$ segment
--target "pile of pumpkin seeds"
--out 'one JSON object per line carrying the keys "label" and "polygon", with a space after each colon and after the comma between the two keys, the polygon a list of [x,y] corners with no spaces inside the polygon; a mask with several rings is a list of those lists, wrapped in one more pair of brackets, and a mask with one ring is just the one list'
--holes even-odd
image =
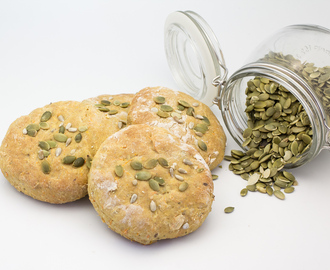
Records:
{"label": "pile of pumpkin seeds", "polygon": [[226,160],[230,161],[229,169],[247,181],[247,186],[241,192],[241,196],[246,196],[248,191],[266,193],[270,196],[274,194],[278,199],[284,199],[285,196],[281,189],[286,193],[292,193],[297,183],[295,177],[289,172],[282,170],[286,164],[292,164],[298,161],[303,153],[308,150],[312,142],[312,138],[313,134],[311,124],[306,112],[298,100],[287,90],[282,86],[268,79],[256,77],[248,82],[246,90],[246,112],[248,119],[247,123],[248,127],[244,130],[243,135],[244,141],[242,145],[249,149],[245,152],[238,150],[231,150],[231,156],[225,156]]}
{"label": "pile of pumpkin seeds", "polygon": [[320,67],[316,67],[314,63],[301,62],[300,60],[295,58],[291,55],[282,55],[284,53],[270,52],[262,59],[273,63],[282,65],[293,71],[302,77],[310,85],[317,95],[327,114],[330,116],[330,66]]}
{"label": "pile of pumpkin seeds", "polygon": [[[161,177],[154,175],[149,171],[159,165],[168,171],[168,176],[175,179],[179,181],[178,186],[178,191],[185,192],[189,187],[188,181],[189,177],[188,172],[184,168],[178,167],[177,163],[170,164],[165,158],[161,157],[157,159],[150,159],[142,163],[139,159],[132,159],[129,164],[130,168],[136,171],[134,178],[132,181],[132,186],[137,186],[139,182],[147,182],[150,189],[156,192],[166,192],[166,180]],[[115,176],[119,178],[123,177],[125,172],[124,168],[121,164],[115,165],[114,172]],[[188,159],[183,159],[182,162],[185,165],[190,167],[195,170],[199,173],[203,171],[202,168],[198,168],[198,166],[194,165],[193,162]],[[150,209],[153,213],[157,210],[157,206],[155,202],[151,200],[150,205]],[[135,203],[138,199],[138,194],[133,193],[130,198],[130,203]],[[204,185],[208,185],[205,182]]]}
{"label": "pile of pumpkin seeds", "polygon": [[[62,148],[58,146],[58,143],[63,143],[66,147],[70,145],[73,139],[65,134],[65,132],[74,133],[79,132],[74,136],[74,140],[77,144],[81,142],[83,137],[82,134],[84,132],[88,129],[85,125],[78,128],[72,127],[71,122],[64,126],[64,118],[61,114],[58,119],[61,123],[59,126],[58,132],[53,134],[53,139],[38,142],[39,149],[38,154],[38,158],[42,160],[41,165],[41,169],[44,174],[49,174],[51,171],[51,167],[50,163],[46,160],[51,154],[51,149],[56,148],[55,152],[55,156],[58,157],[62,154]],[[24,135],[28,135],[32,137],[36,137],[40,129],[47,130],[51,127],[47,122],[52,116],[52,111],[47,111],[42,114],[40,119],[40,123],[34,123],[30,124],[22,130]],[[75,151],[73,149],[71,155],[67,156],[62,159],[62,164],[71,165],[76,168],[81,167],[85,164],[85,160],[82,156],[77,158],[73,155]],[[92,160],[88,155],[86,163],[87,167],[90,168]],[[51,132],[55,132],[54,128]]]}
{"label": "pile of pumpkin seeds", "polygon": [[[109,117],[113,115],[116,115],[119,111],[116,109],[111,109],[108,107],[112,104],[115,106],[117,106],[123,108],[127,108],[130,104],[130,102],[122,102],[118,100],[115,100],[111,103],[109,100],[101,100],[100,103],[98,103],[94,105],[99,111],[103,112]],[[127,125],[127,121],[123,120],[119,120],[118,125],[119,130]],[[109,97],[109,99],[113,99],[113,97]]]}
{"label": "pile of pumpkin seeds", "polygon": [[[200,105],[197,101],[191,105],[187,101],[183,100],[177,100],[177,108],[175,109],[169,105],[165,104],[166,102],[166,98],[162,96],[156,96],[153,100],[158,106],[151,109],[152,112],[156,113],[159,117],[164,118],[172,117],[174,121],[180,124],[186,124],[182,117],[184,113],[185,114],[194,118],[200,120],[200,123],[194,124],[196,123],[192,122],[186,123],[188,128],[193,130],[196,136],[201,138],[208,131],[211,124],[207,117],[196,113],[195,109]],[[203,151],[207,151],[207,145],[203,140],[198,138],[197,143],[198,148]]]}

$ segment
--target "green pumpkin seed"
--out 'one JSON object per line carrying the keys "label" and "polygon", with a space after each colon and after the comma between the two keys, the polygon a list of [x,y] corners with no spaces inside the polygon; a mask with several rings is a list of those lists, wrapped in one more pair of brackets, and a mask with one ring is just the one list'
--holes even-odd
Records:
{"label": "green pumpkin seed", "polygon": [[139,180],[144,181],[148,181],[152,176],[150,172],[146,171],[140,171],[142,172],[138,172],[135,176],[136,179]]}
{"label": "green pumpkin seed", "polygon": [[232,213],[234,211],[234,207],[226,207],[224,210],[225,213]]}
{"label": "green pumpkin seed", "polygon": [[67,156],[63,158],[62,161],[63,164],[72,164],[76,159],[76,157],[74,156]]}
{"label": "green pumpkin seed", "polygon": [[243,198],[244,197],[247,195],[248,191],[248,189],[247,188],[243,188],[240,192],[240,194]]}
{"label": "green pumpkin seed", "polygon": [[82,139],[82,135],[83,134],[79,133],[74,137],[76,138],[74,138],[76,143],[80,143]]}
{"label": "green pumpkin seed", "polygon": [[92,158],[88,155],[87,154],[86,165],[88,169],[90,169],[92,164]]}
{"label": "green pumpkin seed", "polygon": [[194,110],[195,112],[194,108],[190,107],[186,110],[188,111],[185,113],[189,116],[193,116]]}
{"label": "green pumpkin seed", "polygon": [[154,179],[150,179],[149,181],[149,185],[151,189],[155,191],[159,191],[160,189],[159,183],[155,180]]}
{"label": "green pumpkin seed", "polygon": [[152,169],[156,167],[158,163],[159,162],[155,159],[150,159],[144,164],[144,168],[148,169]]}
{"label": "green pumpkin seed", "polygon": [[123,108],[127,108],[130,104],[130,102],[124,102],[120,104],[120,107]]}
{"label": "green pumpkin seed", "polygon": [[98,110],[102,112],[108,112],[111,110],[109,108],[105,107],[99,107]]}
{"label": "green pumpkin seed", "polygon": [[49,162],[45,160],[43,160],[41,164],[41,168],[43,173],[45,174],[49,174],[51,170],[51,168]]}
{"label": "green pumpkin seed", "polygon": [[179,191],[182,192],[186,191],[188,187],[189,186],[187,182],[184,182],[180,184],[179,187]]}
{"label": "green pumpkin seed", "polygon": [[39,127],[40,125],[40,128],[44,130],[48,130],[50,127],[48,123],[46,122],[40,122]]}
{"label": "green pumpkin seed", "polygon": [[172,112],[173,110],[173,108],[171,106],[167,105],[161,105],[160,108],[161,111],[166,112]]}
{"label": "green pumpkin seed", "polygon": [[73,163],[73,166],[79,168],[77,167],[82,167],[85,163],[85,159],[81,157],[77,158]]}
{"label": "green pumpkin seed", "polygon": [[294,191],[294,187],[291,186],[284,189],[285,194],[286,193],[292,193]]}
{"label": "green pumpkin seed", "polygon": [[122,177],[124,172],[124,170],[122,166],[120,165],[116,165],[115,167],[115,171],[114,169],[116,175],[119,177]]}
{"label": "green pumpkin seed", "polygon": [[180,105],[178,105],[177,108],[179,111],[182,111],[186,108],[184,106]]}
{"label": "green pumpkin seed", "polygon": [[118,100],[116,100],[112,103],[116,106],[118,106],[122,103]]}
{"label": "green pumpkin seed", "polygon": [[65,135],[61,133],[55,133],[53,136],[54,139],[59,142],[65,143],[67,141],[68,137]]}
{"label": "green pumpkin seed", "polygon": [[37,130],[31,129],[29,130],[27,130],[27,135],[32,136],[30,137],[35,137],[37,134]]}
{"label": "green pumpkin seed", "polygon": [[45,111],[41,117],[40,122],[46,122],[52,117],[52,113],[50,111],[46,111],[46,113]]}
{"label": "green pumpkin seed", "polygon": [[65,130],[65,128],[62,124],[62,126],[60,126],[59,131],[59,133],[64,134]]}
{"label": "green pumpkin seed", "polygon": [[162,111],[158,111],[157,114],[159,116],[162,118],[166,118],[170,116],[171,115],[167,112]]}
{"label": "green pumpkin seed", "polygon": [[110,115],[114,115],[118,113],[118,110],[109,110],[108,114]]}
{"label": "green pumpkin seed", "polygon": [[156,180],[160,186],[166,185],[165,184],[165,180],[163,178],[155,176],[154,178],[155,182]]}
{"label": "green pumpkin seed", "polygon": [[183,100],[179,100],[178,103],[184,107],[187,108],[191,107],[189,103]]}
{"label": "green pumpkin seed", "polygon": [[158,161],[158,162],[162,167],[167,168],[169,167],[168,161],[167,160],[163,158],[159,158]]}
{"label": "green pumpkin seed", "polygon": [[138,160],[134,160],[130,162],[130,166],[135,170],[142,170],[143,167],[141,162],[137,161]]}
{"label": "green pumpkin seed", "polygon": [[50,145],[45,141],[40,141],[38,145],[41,149],[49,151],[47,150],[50,150]]}
{"label": "green pumpkin seed", "polygon": [[164,104],[166,100],[165,97],[161,96],[155,96],[157,97],[153,97],[155,98],[153,99],[155,103],[160,104]]}
{"label": "green pumpkin seed", "polygon": [[86,126],[82,126],[78,128],[79,132],[83,133],[84,132],[88,130],[88,127]]}
{"label": "green pumpkin seed", "polygon": [[197,140],[199,141],[197,143],[199,148],[203,151],[207,151],[207,145],[205,144],[206,143],[201,140]]}
{"label": "green pumpkin seed", "polygon": [[196,124],[193,129],[198,132],[200,132],[204,134],[208,131],[208,126],[206,124],[200,123],[198,124]]}
{"label": "green pumpkin seed", "polygon": [[272,188],[270,187],[272,186],[266,186],[266,193],[270,196],[272,196],[274,192]]}
{"label": "green pumpkin seed", "polygon": [[34,130],[39,131],[40,129],[40,125],[38,124],[29,124],[26,128],[27,131],[32,130]]}
{"label": "green pumpkin seed", "polygon": [[279,190],[275,190],[274,193],[275,196],[279,199],[284,200],[285,198],[285,197],[284,193]]}
{"label": "green pumpkin seed", "polygon": [[212,180],[217,180],[218,179],[218,175],[216,175],[212,174]]}
{"label": "green pumpkin seed", "polygon": [[111,102],[107,100],[101,100],[101,104],[105,106],[110,106],[111,104]]}
{"label": "green pumpkin seed", "polygon": [[56,148],[57,147],[57,143],[54,141],[49,140],[47,141],[46,141],[50,147],[51,148]]}

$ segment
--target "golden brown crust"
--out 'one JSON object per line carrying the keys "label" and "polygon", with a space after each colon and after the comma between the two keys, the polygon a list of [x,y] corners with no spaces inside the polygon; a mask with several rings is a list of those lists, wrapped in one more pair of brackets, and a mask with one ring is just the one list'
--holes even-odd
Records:
{"label": "golden brown crust", "polygon": [[[150,244],[158,240],[183,236],[196,230],[203,222],[211,210],[213,199],[213,184],[210,170],[204,160],[194,148],[182,142],[165,129],[146,125],[132,125],[110,136],[101,146],[93,161],[89,177],[89,197],[94,207],[104,221],[112,230],[129,239],[144,244]],[[135,175],[141,171],[132,169],[130,164],[132,160],[140,161],[144,166],[149,159],[165,158],[170,166],[165,168],[158,164],[152,169],[141,169],[151,173],[153,178],[157,176],[165,179],[165,185],[159,187],[159,192],[151,189],[148,181],[136,180]],[[118,177],[115,173],[115,168],[118,164],[122,166],[124,170],[123,177]],[[188,188],[184,191],[179,191],[179,186],[184,182],[188,183]],[[152,200],[157,208],[154,212],[149,208]],[[136,202],[131,202],[133,193],[137,195]],[[189,159],[193,164],[188,166],[184,160]],[[176,175],[182,176],[183,181],[177,180]],[[170,167],[175,168],[171,177]],[[182,173],[183,168],[187,173]],[[138,184],[133,185],[135,180]]]}
{"label": "golden brown crust", "polygon": [[[132,100],[132,104],[128,113],[128,124],[140,124],[144,123],[153,126],[157,126],[165,128],[170,131],[184,142],[196,148],[208,164],[211,170],[215,168],[222,160],[224,156],[226,141],[226,136],[218,120],[209,107],[186,94],[163,87],[147,87],[138,92]],[[205,116],[209,119],[210,123],[206,132],[202,137],[197,136],[192,127],[188,124],[192,122],[195,128],[197,124],[203,123],[203,121],[193,116],[187,115],[187,108],[182,113],[182,117],[183,123],[181,124],[174,120],[173,117],[164,118],[158,117],[155,107],[158,111],[161,105],[156,103],[153,99],[158,96],[165,97],[166,101],[165,104],[170,105],[174,110],[177,110],[178,102],[179,100],[183,100],[189,103],[192,108],[194,109],[195,115]],[[207,146],[207,151],[202,151],[197,144],[198,140],[204,141]]]}

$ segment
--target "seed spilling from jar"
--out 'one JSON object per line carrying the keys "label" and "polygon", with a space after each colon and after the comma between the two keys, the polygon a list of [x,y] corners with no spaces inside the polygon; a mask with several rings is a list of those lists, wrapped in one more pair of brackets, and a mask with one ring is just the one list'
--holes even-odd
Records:
{"label": "seed spilling from jar", "polygon": [[[248,151],[244,152],[237,150],[231,150],[231,156],[226,156],[225,159],[230,161],[229,169],[247,181],[247,185],[246,189],[249,191],[258,191],[270,195],[274,194],[278,199],[284,199],[285,195],[279,189],[286,189],[292,193],[293,189],[287,189],[293,185],[297,185],[295,178],[291,173],[282,170],[286,164],[293,164],[301,159],[301,155],[309,149],[312,143],[313,132],[311,124],[307,114],[298,100],[286,89],[282,86],[268,79],[256,77],[248,82],[248,86],[246,90],[246,112],[248,119],[247,123],[248,127],[244,130],[243,135],[244,141],[242,145],[248,148]],[[241,196],[245,196],[247,192],[245,189],[241,192]]]}

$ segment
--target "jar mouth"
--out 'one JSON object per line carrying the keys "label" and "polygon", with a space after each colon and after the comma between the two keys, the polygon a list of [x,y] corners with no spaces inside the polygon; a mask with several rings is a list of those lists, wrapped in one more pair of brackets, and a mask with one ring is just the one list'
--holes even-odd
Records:
{"label": "jar mouth", "polygon": [[219,105],[225,125],[232,136],[242,149],[247,150],[242,144],[244,141],[243,136],[243,132],[247,127],[247,116],[245,112],[245,91],[241,91],[246,89],[248,81],[256,77],[263,77],[275,82],[284,87],[297,98],[304,108],[310,120],[313,132],[313,140],[308,151],[302,154],[300,159],[295,163],[286,165],[287,168],[291,168],[298,167],[314,159],[325,145],[326,132],[325,127],[325,115],[313,90],[304,80],[295,73],[284,67],[262,62],[256,62],[251,64],[246,65],[232,75],[228,80],[223,91],[221,93]]}

